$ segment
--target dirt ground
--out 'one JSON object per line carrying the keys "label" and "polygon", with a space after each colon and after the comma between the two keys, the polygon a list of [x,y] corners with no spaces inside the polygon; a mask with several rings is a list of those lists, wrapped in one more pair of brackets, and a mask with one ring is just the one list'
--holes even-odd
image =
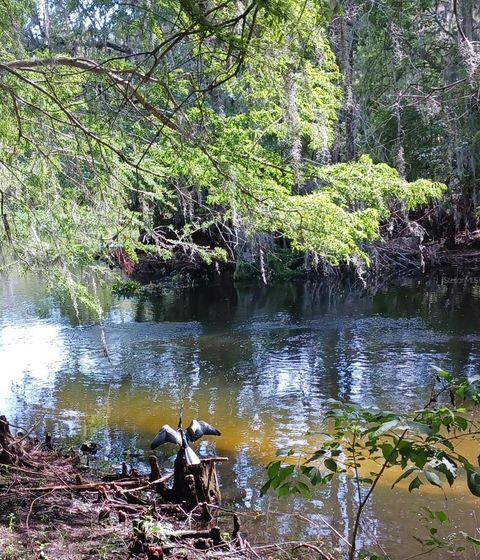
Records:
{"label": "dirt ground", "polygon": [[334,560],[333,556],[322,547],[322,543],[275,544],[252,547],[242,532],[240,521],[242,515],[226,509],[215,503],[173,503],[165,499],[172,491],[169,486],[172,475],[161,473],[155,459],[149,476],[142,476],[124,464],[121,473],[113,473],[101,479],[94,476],[82,462],[79,453],[56,451],[28,436],[11,436],[6,418],[0,416],[0,560],[90,560],[117,559],[133,560],[188,559],[281,560],[304,558],[326,560]]}

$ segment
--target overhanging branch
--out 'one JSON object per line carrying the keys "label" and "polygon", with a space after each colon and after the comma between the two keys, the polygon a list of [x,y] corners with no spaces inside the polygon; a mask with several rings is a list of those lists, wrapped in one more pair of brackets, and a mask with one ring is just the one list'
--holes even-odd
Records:
{"label": "overhanging branch", "polygon": [[[65,57],[64,56],[52,58],[19,60],[8,62],[0,62],[0,74],[7,72],[21,78],[26,82],[27,79],[19,74],[22,70],[42,69],[47,70],[57,67],[73,67],[97,75],[101,75],[107,79],[128,98],[134,100],[149,114],[153,116],[161,122],[161,124],[178,133],[180,127],[163,111],[157,108],[153,105],[142,95],[137,87],[124,77],[125,74],[136,77],[140,80],[150,82],[158,83],[158,81],[135,70],[131,69],[110,70],[101,64],[89,59],[81,58]],[[27,80],[32,86],[33,82]]]}

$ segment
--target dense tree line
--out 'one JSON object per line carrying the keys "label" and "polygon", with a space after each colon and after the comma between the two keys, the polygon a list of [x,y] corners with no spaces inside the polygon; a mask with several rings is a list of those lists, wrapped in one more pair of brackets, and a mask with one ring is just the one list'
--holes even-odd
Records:
{"label": "dense tree line", "polygon": [[330,34],[344,77],[345,101],[336,156],[353,160],[359,153],[370,153],[375,160],[387,162],[410,180],[427,177],[445,182],[450,189],[437,218],[447,226],[440,232],[451,236],[465,228],[475,229],[478,222],[480,147],[479,141],[480,121],[479,89],[480,81],[480,7],[474,0],[423,0],[419,2],[404,2],[395,0],[355,2],[344,0],[340,14],[330,23]]}
{"label": "dense tree line", "polygon": [[[128,2],[6,0],[0,6],[0,152],[2,239],[5,267],[14,261],[29,269],[45,271],[55,284],[81,299],[87,296],[86,280],[106,271],[102,263],[115,255],[134,262],[139,251],[154,253],[163,260],[180,255],[195,262],[252,261],[265,278],[267,253],[281,240],[288,251],[306,255],[305,265],[351,261],[369,264],[367,244],[379,237],[379,226],[401,207],[404,217],[409,211],[441,196],[444,182],[474,191],[476,140],[456,142],[469,126],[475,128],[475,112],[462,111],[462,103],[475,103],[476,69],[474,7],[470,21],[446,3],[356,2],[282,0],[222,1],[161,0]],[[441,34],[434,25],[447,27]]]}

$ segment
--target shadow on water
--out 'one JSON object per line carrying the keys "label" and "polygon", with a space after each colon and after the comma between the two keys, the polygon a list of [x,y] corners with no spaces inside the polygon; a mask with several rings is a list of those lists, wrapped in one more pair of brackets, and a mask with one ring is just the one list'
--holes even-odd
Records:
{"label": "shadow on water", "polygon": [[[347,537],[355,506],[354,491],[348,478],[315,493],[314,499],[259,497],[259,489],[264,481],[264,465],[273,458],[276,449],[293,446],[300,449],[315,446],[315,436],[306,433],[322,429],[327,398],[345,399],[369,407],[412,409],[427,401],[437,365],[459,375],[479,371],[480,283],[442,278],[412,281],[372,294],[329,286],[297,283],[266,287],[228,287],[200,288],[148,298],[106,300],[107,313],[105,332],[112,363],[104,358],[99,326],[76,326],[72,310],[46,295],[40,282],[33,279],[8,278],[2,283],[0,293],[0,410],[17,424],[29,425],[41,419],[41,427],[52,430],[57,437],[74,435],[99,441],[103,454],[120,462],[125,456],[144,469],[151,439],[161,423],[175,423],[180,404],[185,403],[186,415],[206,418],[222,430],[222,438],[201,443],[200,452],[227,455],[231,460],[220,468],[224,496],[228,502],[262,511],[261,534],[252,529],[251,539],[288,539],[329,533],[324,518]],[[380,488],[368,508],[364,540],[373,543],[379,538],[388,549],[401,545],[403,557],[418,550],[410,537],[418,523],[417,510],[424,500],[403,490],[391,492],[386,484]],[[468,531],[472,527],[475,502],[462,490],[454,491],[445,507],[443,495],[433,492],[427,497],[431,508],[448,508],[456,523]],[[165,445],[158,453],[162,465],[170,469],[175,450]]]}

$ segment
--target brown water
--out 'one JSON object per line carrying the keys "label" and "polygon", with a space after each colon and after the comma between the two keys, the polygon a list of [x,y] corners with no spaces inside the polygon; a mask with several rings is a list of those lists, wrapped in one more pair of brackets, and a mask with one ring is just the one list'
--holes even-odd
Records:
{"label": "brown water", "polygon": [[[247,522],[251,540],[274,541],[332,535],[327,523],[346,539],[351,531],[356,501],[351,480],[344,478],[330,487],[316,490],[313,499],[260,497],[259,490],[265,479],[264,467],[274,456],[276,449],[285,447],[312,448],[316,437],[305,433],[322,429],[327,398],[343,399],[371,407],[398,409],[415,408],[426,401],[435,376],[434,364],[461,376],[480,372],[480,283],[434,278],[421,283],[409,282],[373,296],[298,283],[269,287],[196,289],[154,298],[104,299],[108,312],[104,327],[111,363],[103,355],[100,327],[86,324],[78,326],[70,308],[45,295],[41,281],[9,277],[0,283],[0,411],[16,424],[29,426],[39,421],[39,431],[50,429],[57,438],[69,436],[93,439],[100,444],[101,454],[119,463],[125,458],[140,468],[146,468],[150,440],[163,422],[175,425],[180,405],[185,404],[185,420],[195,417],[206,419],[223,431],[221,437],[202,441],[199,453],[226,455],[231,460],[221,466],[222,492],[227,503],[259,512],[255,522]],[[479,499],[471,496],[462,482],[445,496],[432,488],[410,494],[403,488],[392,492],[387,480],[378,490],[367,508],[361,543],[375,547],[378,543],[395,558],[406,558],[423,550],[410,535],[426,536],[419,511],[421,505],[448,512],[453,524],[446,532],[462,529],[474,535],[480,524]],[[176,449],[168,445],[158,450],[159,461],[170,469]],[[464,452],[475,458],[480,451],[473,443],[465,443]],[[473,558],[472,549],[453,558]],[[434,552],[433,558],[452,558],[448,553]],[[334,543],[343,544],[340,536],[333,536]]]}

